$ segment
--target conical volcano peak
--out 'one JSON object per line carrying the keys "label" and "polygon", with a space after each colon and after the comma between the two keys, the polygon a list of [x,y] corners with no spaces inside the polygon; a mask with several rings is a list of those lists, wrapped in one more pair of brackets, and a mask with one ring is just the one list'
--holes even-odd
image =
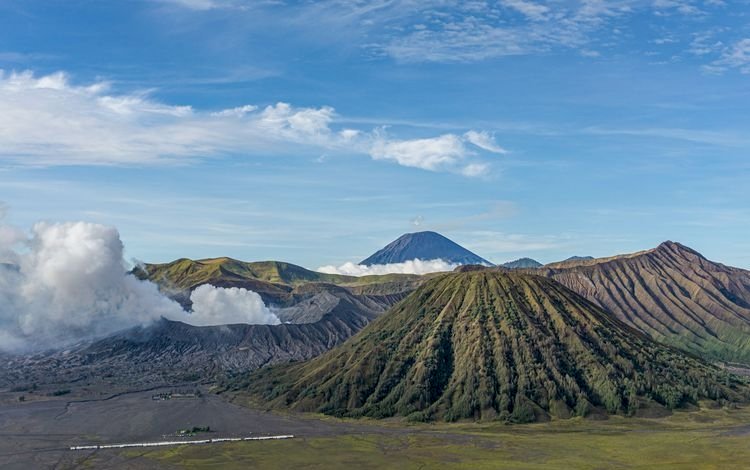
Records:
{"label": "conical volcano peak", "polygon": [[459,245],[441,234],[431,231],[421,231],[423,232],[408,233],[403,235],[369,257],[360,263],[367,266],[384,264],[401,263],[417,259],[423,261],[439,259],[452,264],[474,264],[491,265],[493,264]]}
{"label": "conical volcano peak", "polygon": [[522,422],[586,414],[594,410],[630,415],[643,406],[679,407],[703,398],[732,398],[747,393],[738,382],[727,385],[720,370],[649,340],[601,309],[551,279],[528,274],[488,270],[446,274],[430,280],[386,314],[343,345],[311,361],[260,372],[248,380],[252,392],[268,400],[304,411],[316,411],[335,415],[380,417],[401,416],[422,420],[494,419]]}

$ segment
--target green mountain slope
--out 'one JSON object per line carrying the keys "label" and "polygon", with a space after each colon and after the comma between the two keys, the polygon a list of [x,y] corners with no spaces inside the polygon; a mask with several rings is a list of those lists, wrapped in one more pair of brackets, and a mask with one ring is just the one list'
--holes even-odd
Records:
{"label": "green mountain slope", "polygon": [[676,408],[703,398],[737,400],[746,396],[746,388],[735,378],[705,363],[655,343],[560,284],[539,276],[491,271],[446,274],[429,281],[346,343],[308,362],[263,369],[232,384],[276,405],[343,416],[404,417],[423,420],[494,419],[522,422],[600,411],[629,414],[648,404]]}
{"label": "green mountain slope", "polygon": [[296,302],[295,293],[308,284],[333,284],[349,288],[352,292],[372,295],[413,290],[424,279],[420,276],[403,274],[376,275],[359,277],[320,273],[289,263],[274,261],[246,262],[225,257],[199,260],[179,259],[168,263],[139,265],[133,273],[141,279],[147,279],[157,284],[163,292],[189,307],[189,293],[199,285],[210,284],[220,287],[242,287],[259,293],[266,302],[281,306]]}

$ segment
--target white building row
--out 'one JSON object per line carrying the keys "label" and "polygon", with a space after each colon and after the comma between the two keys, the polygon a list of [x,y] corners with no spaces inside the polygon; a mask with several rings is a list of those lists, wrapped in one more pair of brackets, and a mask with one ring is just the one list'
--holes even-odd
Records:
{"label": "white building row", "polygon": [[120,448],[143,447],[153,447],[179,445],[201,444],[205,444],[225,442],[250,441],[271,440],[289,439],[295,437],[292,435],[277,435],[273,436],[260,436],[237,438],[219,438],[185,441],[168,441],[141,443],[115,444],[89,445],[71,446],[69,450],[90,450]]}

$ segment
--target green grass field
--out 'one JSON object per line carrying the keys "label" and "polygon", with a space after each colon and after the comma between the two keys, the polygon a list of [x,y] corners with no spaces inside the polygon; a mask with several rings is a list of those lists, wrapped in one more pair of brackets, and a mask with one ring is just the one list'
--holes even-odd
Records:
{"label": "green grass field", "polygon": [[237,443],[222,445],[188,446],[148,451],[131,451],[128,455],[148,458],[157,463],[169,464],[188,469],[229,469],[252,468],[275,469],[303,468],[316,469],[347,468],[361,469],[384,468],[414,469],[433,468],[460,469],[603,469],[631,468],[730,469],[750,468],[750,408],[735,410],[706,410],[677,413],[667,418],[645,419],[615,417],[602,421],[576,419],[526,425],[478,424],[424,425],[378,424],[370,431],[332,437],[298,438],[286,441]]}

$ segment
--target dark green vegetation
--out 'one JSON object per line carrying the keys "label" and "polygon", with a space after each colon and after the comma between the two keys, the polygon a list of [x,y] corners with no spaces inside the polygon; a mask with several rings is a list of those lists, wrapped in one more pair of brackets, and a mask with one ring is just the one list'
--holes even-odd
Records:
{"label": "dark green vegetation", "polygon": [[703,398],[723,402],[746,399],[747,389],[739,379],[701,361],[655,343],[557,282],[535,275],[487,271],[446,274],[425,283],[411,295],[343,345],[308,362],[264,369],[231,384],[235,389],[246,389],[274,405],[341,416],[382,418],[399,415],[414,420],[495,419],[512,422],[524,422],[601,413],[632,415],[665,408],[672,409],[687,406]]}
{"label": "dark green vegetation", "polygon": [[576,259],[548,265],[537,272],[552,278],[612,313],[624,322],[658,341],[697,355],[707,359],[750,364],[750,271],[734,268],[710,261],[694,250],[674,242],[665,242],[657,248],[633,254],[601,259]]}
{"label": "dark green vegetation", "polygon": [[[379,469],[383,468],[418,469],[502,469],[525,470],[558,469],[676,469],[745,470],[750,459],[750,448],[747,444],[750,415],[747,409],[731,410],[716,409],[674,414],[668,418],[656,419],[624,418],[614,417],[604,421],[575,419],[508,427],[495,423],[478,424],[414,425],[407,427],[383,426],[379,429],[336,436],[299,437],[292,440],[262,443],[240,443],[217,446],[188,446],[163,449],[130,450],[125,453],[128,463],[142,462],[144,467],[199,469],[284,469],[295,468],[318,469]],[[96,466],[109,456],[101,454],[88,459]]]}
{"label": "dark green vegetation", "polygon": [[477,264],[491,266],[491,263],[436,232],[428,231],[405,234],[364,260],[360,264],[369,266],[404,262],[416,259],[423,260],[431,260],[438,259],[455,264]]}
{"label": "dark green vegetation", "polygon": [[210,426],[193,426],[192,428],[184,429],[179,430],[176,434],[183,435],[194,435],[200,433],[207,433],[211,432],[211,430]]}

